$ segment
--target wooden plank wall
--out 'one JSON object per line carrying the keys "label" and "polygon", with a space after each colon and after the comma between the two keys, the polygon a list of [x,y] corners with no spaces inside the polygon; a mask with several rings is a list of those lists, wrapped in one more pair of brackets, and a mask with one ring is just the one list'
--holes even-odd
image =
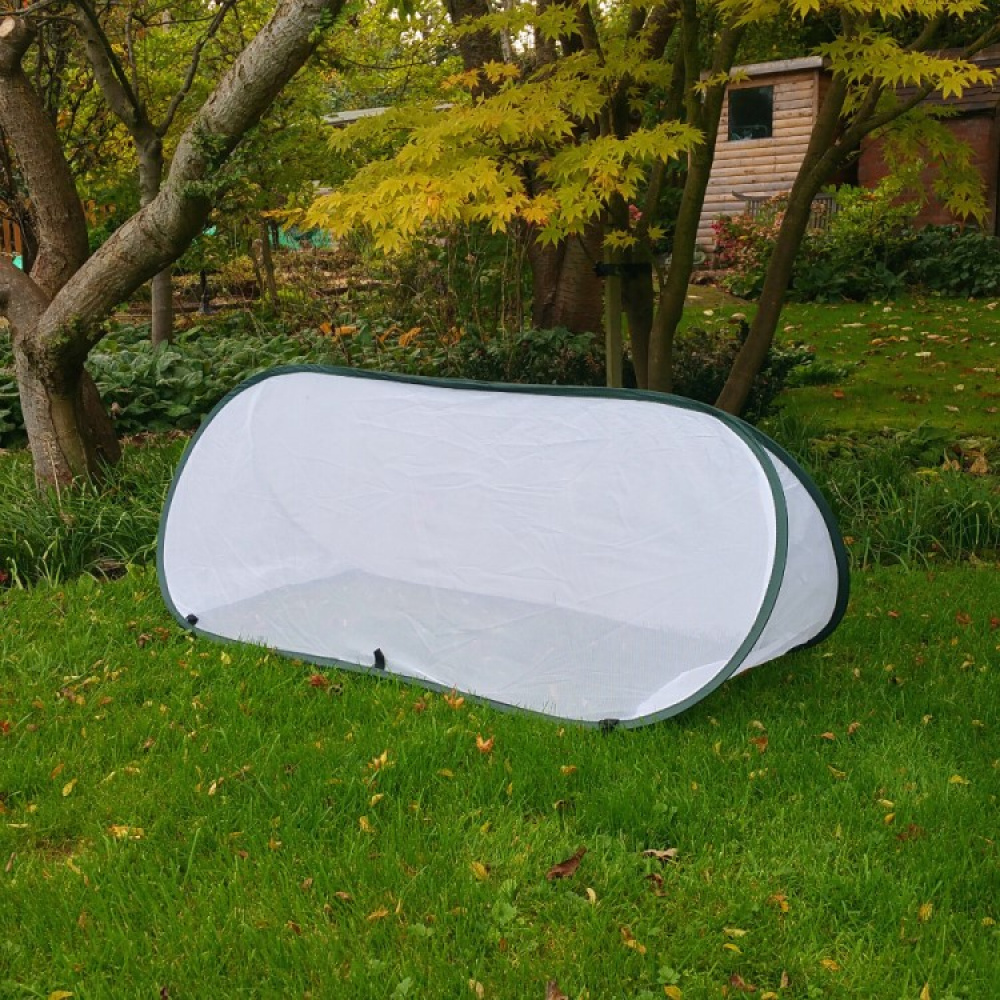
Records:
{"label": "wooden plank wall", "polygon": [[19,227],[10,219],[0,217],[0,254],[12,257],[21,254],[21,235]]}
{"label": "wooden plank wall", "polygon": [[806,151],[818,107],[821,74],[819,70],[811,69],[779,74],[760,75],[733,85],[730,90],[751,87],[774,86],[773,135],[768,138],[730,142],[728,138],[728,99],[724,107],[719,130],[715,156],[699,227],[698,244],[710,251],[714,246],[713,221],[721,214],[735,215],[744,210],[744,203],[734,197],[734,192],[761,197],[769,197],[789,190]]}

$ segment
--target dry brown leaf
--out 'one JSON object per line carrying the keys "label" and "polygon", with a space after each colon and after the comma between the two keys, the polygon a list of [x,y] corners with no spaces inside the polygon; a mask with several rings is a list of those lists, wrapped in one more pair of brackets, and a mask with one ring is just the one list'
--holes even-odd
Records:
{"label": "dry brown leaf", "polygon": [[62,789],[62,796],[67,797],[72,793],[77,783],[78,779],[74,778],[64,785]]}
{"label": "dry brown leaf", "polygon": [[821,734],[820,733],[820,738],[829,741],[836,741],[836,735],[831,731],[827,731]]}
{"label": "dry brown leaf", "polygon": [[679,848],[669,848],[667,849],[647,849],[642,852],[642,857],[650,857],[662,862],[676,862],[679,852]]}
{"label": "dry brown leaf", "polygon": [[373,922],[383,919],[389,915],[389,911],[386,907],[381,907],[366,916],[366,921]]}
{"label": "dry brown leaf", "polygon": [[788,902],[787,897],[784,893],[775,893],[768,897],[767,902],[771,905],[776,906],[783,913],[789,912],[790,906]]}
{"label": "dry brown leaf", "polygon": [[4,870],[6,874],[10,874],[13,870],[15,861],[17,856],[16,852],[12,852],[9,857]]}
{"label": "dry brown leaf", "polygon": [[556,980],[549,979],[546,986],[545,1000],[569,1000],[568,996],[562,992]]}
{"label": "dry brown leaf", "polygon": [[311,890],[315,880],[311,877],[306,877],[300,884],[300,890],[307,892]]}
{"label": "dry brown leaf", "polygon": [[590,887],[586,887],[585,893],[589,903],[592,905],[596,905],[597,901],[597,896],[595,890]]}
{"label": "dry brown leaf", "polygon": [[478,861],[474,861],[469,865],[476,879],[480,881],[486,881],[489,879],[490,871],[489,867],[483,863]]}
{"label": "dry brown leaf", "polygon": [[474,993],[478,1000],[483,1000],[485,993],[485,989],[482,983],[474,979],[469,979],[468,983],[470,990]]}
{"label": "dry brown leaf", "polygon": [[553,866],[547,872],[546,877],[549,881],[559,878],[568,878],[572,876],[579,867],[583,857],[587,852],[587,848],[582,846],[571,857]]}
{"label": "dry brown leaf", "polygon": [[564,775],[568,776],[576,773],[578,769],[576,765],[564,765],[560,767],[560,772]]}
{"label": "dry brown leaf", "polygon": [[336,891],[333,896],[344,903],[349,903],[353,902],[353,896],[349,893],[345,891]]}
{"label": "dry brown leaf", "polygon": [[853,721],[848,725],[847,730],[847,736],[853,736],[860,729],[861,723],[857,721]]}
{"label": "dry brown leaf", "polygon": [[645,955],[647,950],[643,944],[636,940],[628,926],[624,926],[619,929],[625,946],[637,951],[640,955]]}
{"label": "dry brown leaf", "polygon": [[790,980],[786,970],[782,970],[781,976],[779,982],[779,989],[785,989],[789,988],[790,984]]}
{"label": "dry brown leaf", "polygon": [[481,734],[477,733],[476,740],[476,746],[479,751],[484,754],[490,754],[494,748],[495,738],[492,734],[488,739],[484,739]]}
{"label": "dry brown leaf", "polygon": [[738,973],[733,973],[730,977],[730,985],[735,989],[742,991],[742,992],[753,993],[757,991],[757,986],[747,983]]}
{"label": "dry brown leaf", "polygon": [[457,710],[461,708],[464,705],[465,701],[464,697],[458,695],[456,691],[452,690],[451,692],[446,694],[443,696],[444,700],[452,709]]}
{"label": "dry brown leaf", "polygon": [[823,967],[829,971],[834,972],[838,972],[842,969],[840,965],[837,961],[828,958],[824,958],[819,962]]}

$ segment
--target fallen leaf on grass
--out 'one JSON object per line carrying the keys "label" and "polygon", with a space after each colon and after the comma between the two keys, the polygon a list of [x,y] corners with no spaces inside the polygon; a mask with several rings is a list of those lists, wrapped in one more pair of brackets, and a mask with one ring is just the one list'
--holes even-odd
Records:
{"label": "fallen leaf on grass", "polygon": [[948,779],[948,783],[954,785],[968,785],[972,782],[957,774],[954,774]]}
{"label": "fallen leaf on grass", "polygon": [[847,776],[846,772],[843,771],[836,768],[831,765],[828,765],[828,769],[834,779],[839,780],[844,780]]}
{"label": "fallen leaf on grass", "polygon": [[119,824],[113,824],[108,827],[109,832],[116,840],[123,840],[127,839],[134,840],[140,840],[144,838],[145,833],[143,828]]}
{"label": "fallen leaf on grass", "polygon": [[474,979],[469,979],[468,984],[470,989],[479,1000],[483,1000],[485,993],[485,989],[482,983]]}
{"label": "fallen leaf on grass", "polygon": [[353,896],[349,893],[345,891],[337,891],[333,894],[335,898],[344,903],[349,903],[353,902]]}
{"label": "fallen leaf on grass", "polygon": [[553,866],[547,872],[546,877],[549,881],[559,878],[568,878],[572,876],[579,867],[583,857],[587,852],[587,848],[582,846],[571,857]]}
{"label": "fallen leaf on grass", "polygon": [[476,879],[480,881],[487,881],[489,878],[490,871],[488,866],[481,862],[477,861],[472,861],[470,867]]}
{"label": "fallen leaf on grass", "polygon": [[589,903],[592,905],[596,905],[597,901],[597,896],[595,890],[590,887],[586,887],[585,893]]}
{"label": "fallen leaf on grass", "polygon": [[16,852],[12,852],[5,866],[5,874],[10,874],[13,870],[15,861],[17,856]]}
{"label": "fallen leaf on grass", "polygon": [[642,852],[642,857],[650,857],[662,862],[676,862],[679,852],[678,848],[669,848],[667,849],[647,849]]}
{"label": "fallen leaf on grass", "polygon": [[558,984],[554,979],[549,979],[546,985],[546,989],[545,1000],[569,1000],[568,996],[562,992]]}
{"label": "fallen leaf on grass", "polygon": [[928,922],[933,914],[934,907],[932,902],[926,902],[921,904],[918,910],[918,920],[923,923]]}
{"label": "fallen leaf on grass", "polygon": [[62,990],[54,990],[48,996],[48,1000],[66,1000],[74,996],[73,992]]}
{"label": "fallen leaf on grass", "polygon": [[644,877],[652,884],[654,895],[661,897],[665,895],[663,888],[664,882],[663,876],[656,872],[651,872]]}
{"label": "fallen leaf on grass", "polygon": [[748,932],[742,928],[728,927],[724,927],[723,932],[725,936],[733,938],[743,938]]}
{"label": "fallen leaf on grass", "polygon": [[484,739],[481,734],[477,733],[476,740],[476,746],[479,751],[484,754],[490,754],[494,748],[495,738],[492,734],[489,739]]}
{"label": "fallen leaf on grass", "polygon": [[643,944],[636,940],[628,926],[624,926],[619,929],[625,946],[637,951],[641,955],[645,955],[647,950]]}
{"label": "fallen leaf on grass", "polygon": [[559,768],[562,775],[568,776],[574,774],[578,769],[576,765],[564,765]]}
{"label": "fallen leaf on grass", "polygon": [[6,719],[2,719],[0,722],[0,735],[6,736],[11,732],[12,728],[12,723]]}
{"label": "fallen leaf on grass", "polygon": [[78,779],[74,778],[64,785],[62,789],[62,796],[67,797],[72,794]]}
{"label": "fallen leaf on grass", "polygon": [[828,731],[821,734],[819,738],[829,741],[836,741],[836,735],[832,731]]}
{"label": "fallen leaf on grass", "polygon": [[668,985],[664,987],[664,994],[671,1000],[682,1000],[682,991],[675,985]]}
{"label": "fallen leaf on grass", "polygon": [[747,983],[738,973],[733,973],[730,977],[730,985],[735,989],[742,991],[742,992],[753,993],[757,991],[757,986]]}
{"label": "fallen leaf on grass", "polygon": [[389,915],[389,911],[386,907],[381,907],[366,916],[366,922],[375,922],[385,918]]}
{"label": "fallen leaf on grass", "polygon": [[861,726],[860,722],[855,721],[851,722],[847,728],[847,735],[852,736],[859,730]]}
{"label": "fallen leaf on grass", "polygon": [[329,688],[331,681],[324,674],[318,673],[314,673],[308,677],[308,684],[312,687],[321,689],[325,689]]}
{"label": "fallen leaf on grass", "polygon": [[896,840],[905,841],[914,840],[924,836],[925,832],[923,828],[916,824],[910,823],[907,828],[896,835]]}
{"label": "fallen leaf on grass", "polygon": [[444,695],[443,698],[447,705],[456,711],[464,705],[465,701],[464,697],[457,695],[457,692],[453,691]]}
{"label": "fallen leaf on grass", "polygon": [[926,982],[923,987],[919,996],[919,1000],[931,1000],[931,995],[929,987],[929,982]]}
{"label": "fallen leaf on grass", "polygon": [[762,754],[767,750],[769,743],[769,737],[765,734],[755,738],[751,738],[749,742],[755,746],[760,754]]}
{"label": "fallen leaf on grass", "polygon": [[969,626],[972,622],[972,618],[968,613],[959,611],[955,615],[955,620],[958,625],[963,626]]}
{"label": "fallen leaf on grass", "polygon": [[825,958],[820,961],[821,966],[831,972],[837,972],[841,971],[841,965],[833,959]]}

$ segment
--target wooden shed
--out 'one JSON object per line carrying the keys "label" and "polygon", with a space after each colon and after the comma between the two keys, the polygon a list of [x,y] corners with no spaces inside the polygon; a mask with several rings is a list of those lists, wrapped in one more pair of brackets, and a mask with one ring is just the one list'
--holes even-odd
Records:
{"label": "wooden shed", "polygon": [[789,190],[804,157],[821,100],[829,80],[821,56],[811,56],[735,67],[732,73],[737,79],[729,86],[718,133],[714,161],[699,226],[698,244],[710,249],[714,246],[713,221],[721,215],[739,214],[755,204]]}

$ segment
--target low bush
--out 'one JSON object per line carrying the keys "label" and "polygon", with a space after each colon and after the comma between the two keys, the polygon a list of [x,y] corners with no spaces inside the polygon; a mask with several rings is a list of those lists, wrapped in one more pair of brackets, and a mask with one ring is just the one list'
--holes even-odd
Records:
{"label": "low bush", "polygon": [[[674,359],[674,390],[676,394],[711,404],[718,398],[747,333],[746,324],[741,324],[735,331],[733,327],[691,328],[677,337]],[[814,362],[813,349],[801,343],[773,345],[761,370],[754,382],[743,416],[747,420],[754,423],[774,412],[778,397],[794,374],[808,369]]]}
{"label": "low bush", "polygon": [[908,279],[926,290],[944,295],[972,298],[1000,295],[1000,240],[979,230],[954,226],[929,226],[911,235],[908,250]]}

